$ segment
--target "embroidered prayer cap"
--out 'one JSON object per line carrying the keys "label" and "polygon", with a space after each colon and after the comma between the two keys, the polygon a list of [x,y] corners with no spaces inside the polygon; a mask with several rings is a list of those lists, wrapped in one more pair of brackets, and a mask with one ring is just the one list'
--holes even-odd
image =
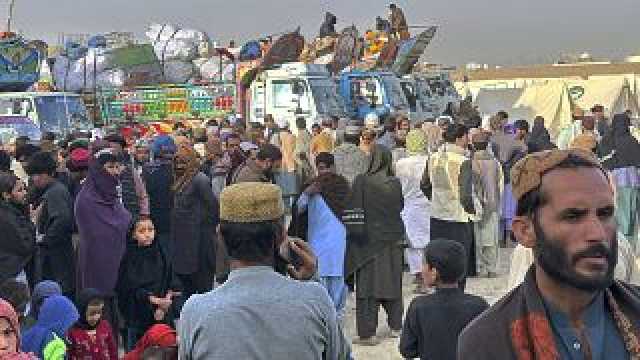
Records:
{"label": "embroidered prayer cap", "polygon": [[284,207],[281,190],[278,186],[266,183],[248,182],[233,185],[226,187],[222,192],[220,196],[220,219],[226,221],[239,223],[260,222],[280,219],[284,214]]}
{"label": "embroidered prayer cap", "polygon": [[566,150],[549,150],[530,154],[516,163],[511,170],[511,180],[513,192],[516,201],[520,200],[524,195],[540,186],[543,175],[565,160],[571,155],[581,158],[592,163],[596,168],[601,168],[599,161],[592,152],[574,148]]}

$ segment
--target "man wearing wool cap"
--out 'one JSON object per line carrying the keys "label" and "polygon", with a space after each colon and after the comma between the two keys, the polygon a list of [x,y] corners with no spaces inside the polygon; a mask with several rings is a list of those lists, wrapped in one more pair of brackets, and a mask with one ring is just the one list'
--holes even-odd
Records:
{"label": "man wearing wool cap", "polygon": [[517,201],[517,211],[513,221],[513,234],[522,246],[533,249],[534,262],[522,283],[474,321],[459,336],[457,359],[640,359],[640,293],[636,287],[614,279],[614,269],[618,260],[616,227],[613,190],[605,172],[593,154],[582,150],[566,150],[552,150],[530,154],[515,164],[511,172],[514,196]]}
{"label": "man wearing wool cap", "polygon": [[[226,282],[209,293],[192,296],[185,304],[180,317],[179,335],[180,359],[348,359],[348,348],[336,319],[335,309],[325,289],[318,283],[311,281],[298,281],[310,279],[316,271],[316,260],[305,242],[286,240],[284,225],[284,208],[280,188],[272,184],[247,182],[230,186],[224,189],[220,196],[220,212],[219,239],[224,245],[230,258],[231,272]],[[284,261],[290,262],[285,267],[294,280],[279,274],[275,268]]]}

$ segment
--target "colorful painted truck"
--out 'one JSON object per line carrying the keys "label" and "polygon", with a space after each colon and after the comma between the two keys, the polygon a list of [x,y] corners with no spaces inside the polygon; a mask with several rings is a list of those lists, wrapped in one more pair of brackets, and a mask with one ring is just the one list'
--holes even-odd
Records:
{"label": "colorful painted truck", "polygon": [[43,49],[39,49],[36,42],[28,42],[20,36],[11,32],[0,33],[0,92],[19,92],[28,90],[34,83],[38,81],[41,63],[44,54]]}
{"label": "colorful painted truck", "polygon": [[161,122],[167,119],[183,119],[195,117],[206,118],[229,115],[235,112],[236,94],[236,85],[232,83],[216,83],[205,85],[191,85],[191,84],[138,87],[127,89],[99,89],[97,98],[100,108],[102,121],[106,124],[132,121],[137,123],[152,122]]}

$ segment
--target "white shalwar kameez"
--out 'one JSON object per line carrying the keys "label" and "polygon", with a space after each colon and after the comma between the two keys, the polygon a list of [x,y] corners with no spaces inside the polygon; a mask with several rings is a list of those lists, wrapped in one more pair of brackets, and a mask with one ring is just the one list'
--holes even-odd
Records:
{"label": "white shalwar kameez", "polygon": [[406,259],[409,266],[410,273],[413,275],[421,273],[423,261],[423,252],[430,239],[430,202],[420,189],[420,182],[426,167],[426,163],[429,158],[425,155],[415,155],[398,160],[395,166],[395,170],[396,176],[401,182],[404,199],[404,206],[401,216],[404,222],[406,235],[409,245],[405,252]]}

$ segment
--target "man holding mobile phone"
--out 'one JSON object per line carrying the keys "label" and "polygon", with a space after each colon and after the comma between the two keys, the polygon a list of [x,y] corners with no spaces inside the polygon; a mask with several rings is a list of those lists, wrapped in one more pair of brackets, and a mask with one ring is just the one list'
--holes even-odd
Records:
{"label": "man holding mobile phone", "polygon": [[[219,240],[223,242],[230,258],[231,272],[223,285],[206,294],[192,296],[184,306],[180,317],[179,344],[180,359],[321,359],[347,359],[349,351],[336,318],[336,311],[325,289],[319,283],[296,281],[310,279],[316,273],[316,259],[305,242],[286,240],[284,222],[284,207],[280,189],[276,185],[250,182],[233,185],[224,189],[220,197],[220,213]],[[281,275],[275,271],[277,253],[287,253],[280,250],[288,242],[290,259],[297,257],[298,266],[288,265],[289,273],[294,280]]]}

